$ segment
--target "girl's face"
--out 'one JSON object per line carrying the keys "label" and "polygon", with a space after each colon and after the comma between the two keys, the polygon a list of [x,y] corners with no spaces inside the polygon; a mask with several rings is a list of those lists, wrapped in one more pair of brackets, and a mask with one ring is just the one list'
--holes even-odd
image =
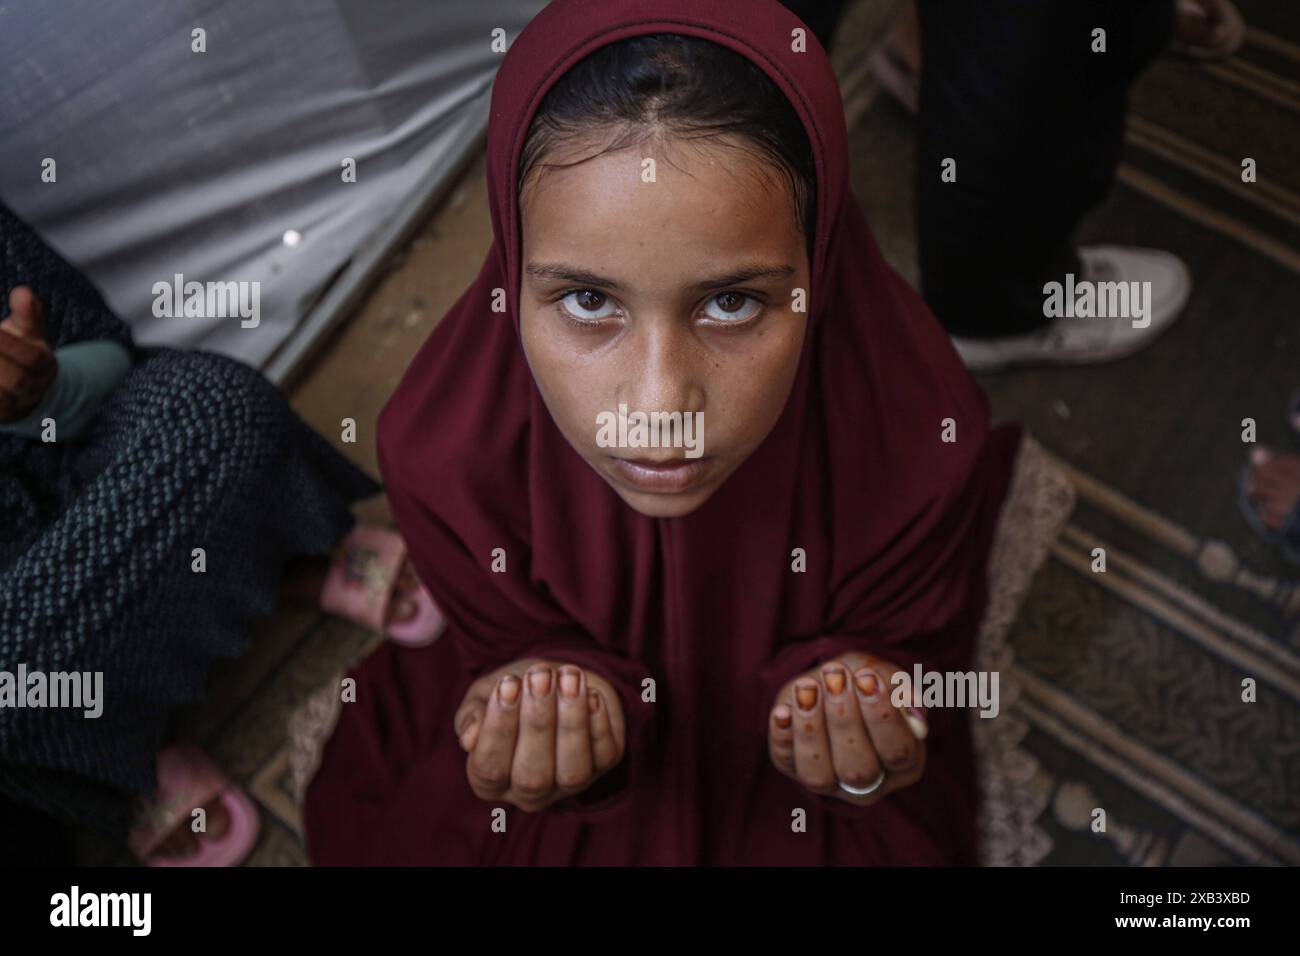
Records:
{"label": "girl's face", "polygon": [[[523,262],[520,314],[523,348],[541,395],[563,436],[633,509],[653,517],[685,516],[705,502],[770,433],[788,400],[805,335],[809,265],[789,186],[751,152],[713,143],[673,143],[611,151],[567,167],[547,168],[527,181],[521,199]],[[577,147],[570,154],[547,156],[547,162],[568,163],[596,151]]]}

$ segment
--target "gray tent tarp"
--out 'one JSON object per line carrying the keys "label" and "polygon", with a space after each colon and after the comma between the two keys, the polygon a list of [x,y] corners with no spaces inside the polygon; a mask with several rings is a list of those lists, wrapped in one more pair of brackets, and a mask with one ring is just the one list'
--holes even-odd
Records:
{"label": "gray tent tarp", "polygon": [[[209,348],[234,356],[281,380],[293,373],[317,337],[347,311],[377,265],[483,141],[493,78],[506,46],[545,4],[542,0],[217,0],[176,3],[166,0],[67,0],[0,2],[0,197],[89,275],[142,343]],[[165,314],[194,299],[193,281],[206,290],[204,315]],[[346,182],[346,159],[355,161],[355,182]]]}

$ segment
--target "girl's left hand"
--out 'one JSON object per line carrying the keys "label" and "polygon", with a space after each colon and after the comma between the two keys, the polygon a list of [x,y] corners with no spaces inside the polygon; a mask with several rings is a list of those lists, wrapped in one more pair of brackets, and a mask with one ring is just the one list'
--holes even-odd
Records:
{"label": "girl's left hand", "polygon": [[[928,728],[921,707],[897,708],[891,703],[892,675],[901,668],[863,653],[851,653],[823,663],[788,682],[778,693],[769,715],[769,756],[777,769],[814,792],[860,806],[869,805],[919,780],[924,769],[926,753],[924,739]],[[840,787],[840,782],[861,790],[872,786],[884,772],[883,782],[869,795],[852,795]]]}

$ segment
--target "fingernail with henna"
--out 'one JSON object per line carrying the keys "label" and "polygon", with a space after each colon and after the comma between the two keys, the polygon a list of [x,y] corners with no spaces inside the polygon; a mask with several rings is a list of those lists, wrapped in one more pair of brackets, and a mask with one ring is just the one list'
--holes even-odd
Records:
{"label": "fingernail with henna", "polygon": [[870,668],[862,668],[854,673],[855,684],[860,693],[869,701],[875,701],[879,687],[878,678]]}
{"label": "fingernail with henna", "polygon": [[507,674],[502,677],[499,683],[498,694],[501,703],[506,706],[512,706],[517,700],[519,695],[520,685],[519,679],[514,674]]}
{"label": "fingernail with henna", "polygon": [[806,711],[811,710],[815,707],[818,699],[817,685],[814,683],[796,685],[795,692],[796,702],[799,708]]}
{"label": "fingernail with henna", "polygon": [[843,668],[836,666],[831,666],[823,669],[823,679],[828,692],[833,695],[839,695],[844,691],[846,684],[846,673]]}
{"label": "fingernail with henna", "polygon": [[575,669],[571,668],[566,668],[561,671],[560,682],[560,692],[562,696],[572,699],[578,697],[580,689],[581,680],[579,672]]}
{"label": "fingernail with henna", "polygon": [[791,726],[792,718],[792,712],[788,706],[781,704],[775,709],[773,714],[774,720],[778,727],[782,729],[787,729]]}
{"label": "fingernail with henna", "polygon": [[911,706],[905,706],[902,711],[904,719],[916,738],[919,740],[925,740],[928,733],[928,726],[923,714],[918,708]]}
{"label": "fingernail with henna", "polygon": [[530,693],[535,697],[544,697],[549,693],[551,686],[552,674],[549,667],[528,672],[527,676]]}
{"label": "fingernail with henna", "polygon": [[588,690],[588,704],[589,712],[594,714],[599,711],[601,704],[600,693],[593,688]]}

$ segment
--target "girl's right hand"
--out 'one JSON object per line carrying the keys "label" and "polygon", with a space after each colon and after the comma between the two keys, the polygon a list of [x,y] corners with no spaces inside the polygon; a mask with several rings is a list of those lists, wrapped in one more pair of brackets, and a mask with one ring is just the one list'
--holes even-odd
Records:
{"label": "girl's right hand", "polygon": [[625,747],[625,723],[619,694],[604,678],[570,663],[522,658],[480,678],[469,688],[453,722],[463,749],[468,752],[467,777],[474,794],[486,801],[505,801],[531,813],[586,789],[622,760]]}
{"label": "girl's right hand", "polygon": [[57,374],[57,361],[46,339],[44,307],[27,286],[16,286],[9,295],[10,313],[0,324],[0,422],[8,423],[21,420],[38,404]]}

